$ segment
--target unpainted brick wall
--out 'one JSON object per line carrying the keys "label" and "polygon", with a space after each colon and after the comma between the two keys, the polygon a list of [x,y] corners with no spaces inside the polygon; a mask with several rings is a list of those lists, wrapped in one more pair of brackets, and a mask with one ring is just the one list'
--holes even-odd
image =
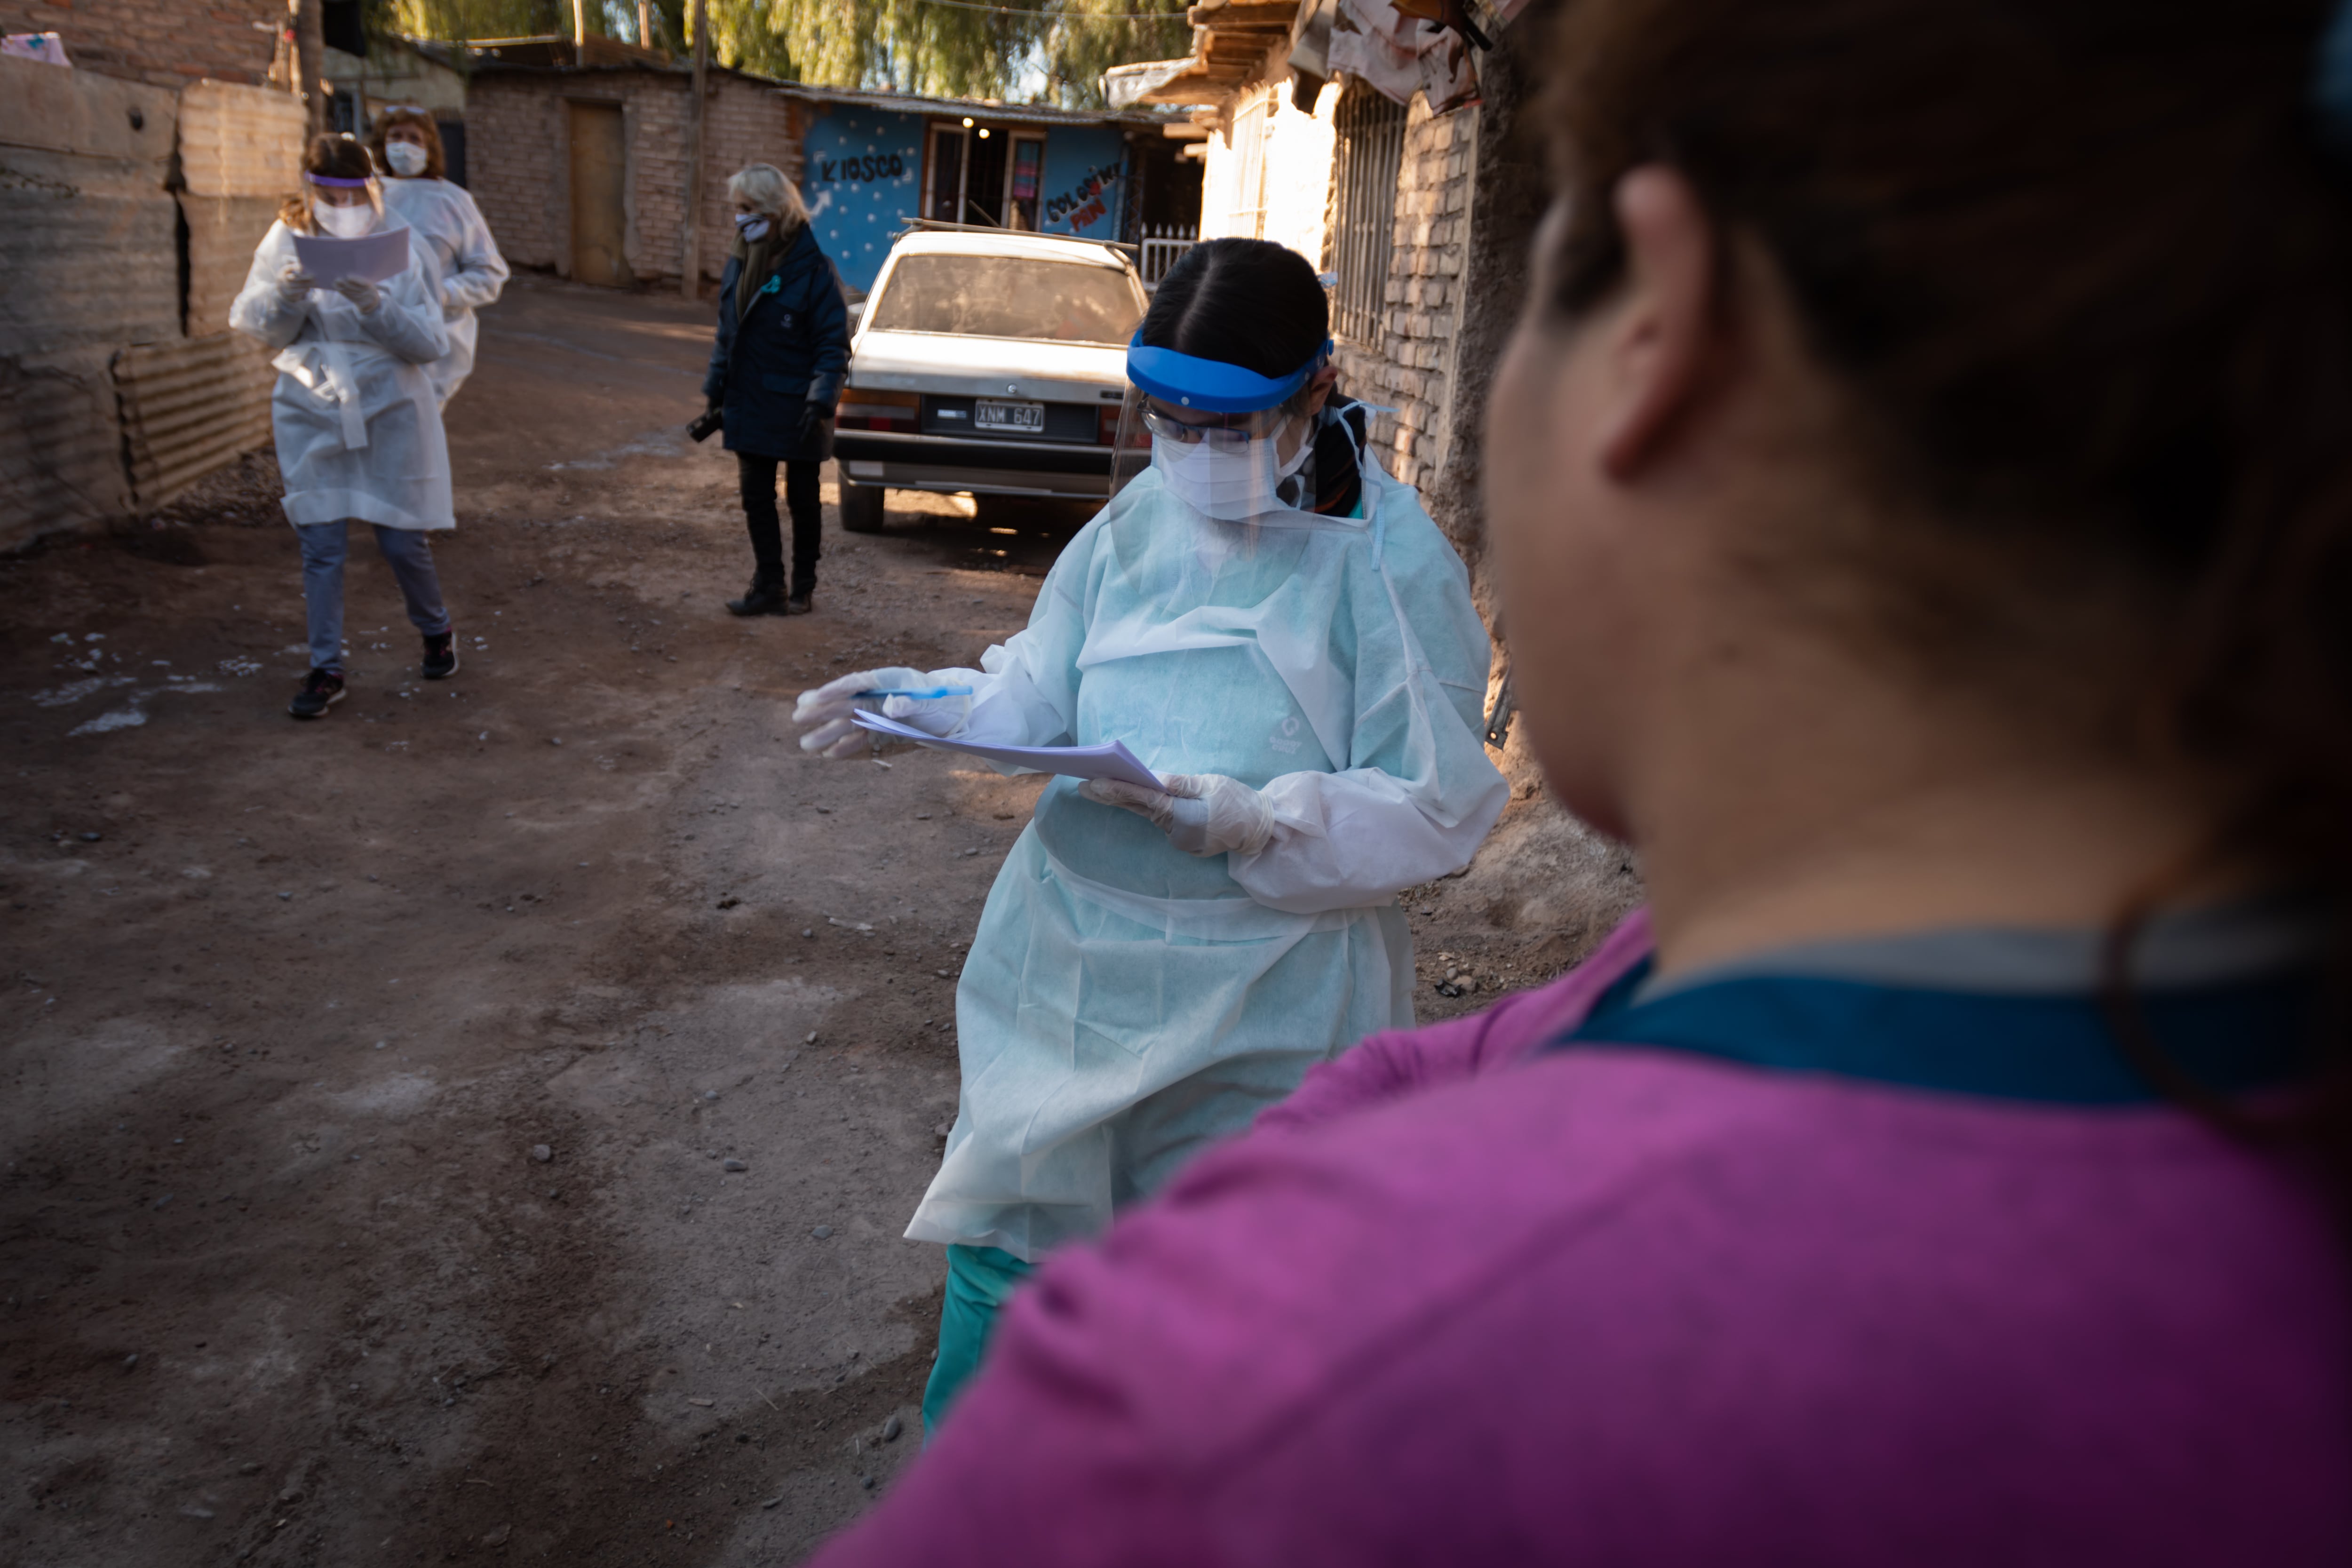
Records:
{"label": "unpainted brick wall", "polygon": [[[684,71],[591,69],[583,71],[481,71],[473,79],[467,106],[469,182],[478,204],[510,264],[571,273],[569,110],[572,102],[614,102],[622,106],[628,160],[626,259],[640,284],[675,289],[680,278],[687,195],[690,77]],[[747,163],[772,163],[797,180],[800,161],[788,101],[761,82],[716,70],[708,78],[700,267],[706,284],[719,276],[733,233],[725,177]]]}
{"label": "unpainted brick wall", "polygon": [[265,85],[276,51],[276,30],[288,16],[284,0],[10,0],[0,4],[0,32],[59,32],[71,65],[79,69],[174,89],[205,78],[248,85]]}
{"label": "unpainted brick wall", "polygon": [[1396,409],[1375,426],[1375,439],[1386,465],[1396,477],[1427,491],[1449,456],[1449,409],[1455,367],[1453,347],[1458,336],[1472,184],[1482,110],[1475,107],[1432,118],[1425,99],[1416,96],[1409,110],[1398,186],[1389,271],[1384,291],[1387,316],[1379,345],[1341,343],[1339,355],[1344,386],[1353,395]]}

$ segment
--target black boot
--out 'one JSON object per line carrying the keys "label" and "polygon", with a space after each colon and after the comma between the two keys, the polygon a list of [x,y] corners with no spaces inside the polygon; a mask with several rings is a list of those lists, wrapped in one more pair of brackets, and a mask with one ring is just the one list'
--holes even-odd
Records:
{"label": "black boot", "polygon": [[813,611],[814,573],[803,574],[796,574],[791,593],[786,601],[782,613],[788,615],[804,615]]}
{"label": "black boot", "polygon": [[726,607],[730,613],[738,616],[788,614],[781,579],[756,574],[750,586],[742,598],[727,601]]}

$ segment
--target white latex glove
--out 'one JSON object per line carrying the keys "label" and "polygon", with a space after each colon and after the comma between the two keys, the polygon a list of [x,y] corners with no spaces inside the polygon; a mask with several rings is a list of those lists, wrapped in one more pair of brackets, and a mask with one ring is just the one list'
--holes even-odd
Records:
{"label": "white latex glove", "polygon": [[[858,693],[880,689],[930,689],[937,684],[929,673],[903,666],[856,671],[800,695],[792,721],[808,732],[801,738],[802,748],[836,761],[852,757],[866,748],[868,732],[856,728],[850,716],[858,705]],[[960,727],[971,708],[970,697],[865,699],[885,716],[942,738]]]}
{"label": "white latex glove", "polygon": [[380,307],[382,300],[381,293],[373,283],[356,278],[344,278],[334,284],[335,290],[356,305],[363,315],[373,315]]}
{"label": "white latex glove", "polygon": [[281,271],[277,283],[277,289],[282,300],[289,305],[301,303],[317,286],[315,279],[302,271],[299,262],[288,262]]}
{"label": "white latex glove", "polygon": [[1175,847],[1200,857],[1235,851],[1250,856],[1264,849],[1275,826],[1271,804],[1262,793],[1226,775],[1164,775],[1167,794],[1117,781],[1088,780],[1077,791],[1084,798],[1138,813],[1166,832]]}

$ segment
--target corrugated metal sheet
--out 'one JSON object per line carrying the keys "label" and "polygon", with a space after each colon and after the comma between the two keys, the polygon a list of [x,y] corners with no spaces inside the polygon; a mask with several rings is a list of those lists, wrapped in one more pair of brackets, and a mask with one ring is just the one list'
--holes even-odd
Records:
{"label": "corrugated metal sheet", "polygon": [[276,379],[265,350],[247,337],[224,332],[173,343],[126,349],[115,359],[112,376],[121,394],[123,439],[135,500],[142,510],[160,507],[204,474],[270,438],[269,394]]}
{"label": "corrugated metal sheet", "polygon": [[118,516],[130,508],[114,391],[108,372],[109,350],[87,347],[39,362],[0,356],[0,550],[18,549],[41,535],[81,521]]}
{"label": "corrugated metal sheet", "polygon": [[0,145],[152,164],[157,186],[163,183],[174,145],[179,96],[169,89],[12,57],[0,56]]}
{"label": "corrugated metal sheet", "polygon": [[207,80],[193,84],[182,91],[179,127],[179,153],[185,192],[196,197],[284,197],[298,189],[304,130],[303,112],[290,94]]}
{"label": "corrugated metal sheet", "polygon": [[181,331],[175,204],[154,171],[116,161],[0,146],[0,357],[55,353],[78,345],[109,345],[177,337]]}
{"label": "corrugated metal sheet", "polygon": [[247,276],[255,250],[275,219],[279,203],[268,197],[208,198],[184,196],[180,202],[188,230],[188,269],[185,326],[191,336],[205,336],[226,329],[229,309]]}

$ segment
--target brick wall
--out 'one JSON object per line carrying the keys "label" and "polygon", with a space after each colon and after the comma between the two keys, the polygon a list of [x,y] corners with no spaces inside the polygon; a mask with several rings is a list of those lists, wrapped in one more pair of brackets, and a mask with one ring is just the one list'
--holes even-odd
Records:
{"label": "brick wall", "polygon": [[1355,395],[1395,408],[1375,426],[1375,442],[1394,476],[1427,492],[1446,462],[1454,432],[1449,417],[1454,379],[1472,186],[1482,110],[1474,108],[1432,118],[1424,98],[1415,97],[1408,114],[1397,195],[1381,342],[1376,346],[1341,343],[1339,357],[1344,386]]}
{"label": "brick wall", "polygon": [[[627,157],[625,257],[640,284],[677,288],[681,271],[688,183],[687,150],[691,78],[683,71],[591,70],[575,72],[489,71],[475,75],[467,103],[469,184],[509,262],[570,274],[569,103],[614,102],[622,106]],[[800,161],[788,102],[761,82],[715,71],[707,81],[703,206],[700,222],[701,268],[706,283],[715,281],[725,263],[733,231],[725,177],[749,163],[772,163],[797,179]]]}
{"label": "brick wall", "polygon": [[478,73],[469,87],[467,110],[468,187],[504,255],[511,265],[569,271],[568,136],[563,115],[564,98],[546,79],[517,73]]}
{"label": "brick wall", "polygon": [[284,0],[0,0],[0,32],[58,32],[63,36],[68,58],[79,69],[173,88],[205,78],[249,85],[265,84],[276,52],[276,28],[287,16]]}

